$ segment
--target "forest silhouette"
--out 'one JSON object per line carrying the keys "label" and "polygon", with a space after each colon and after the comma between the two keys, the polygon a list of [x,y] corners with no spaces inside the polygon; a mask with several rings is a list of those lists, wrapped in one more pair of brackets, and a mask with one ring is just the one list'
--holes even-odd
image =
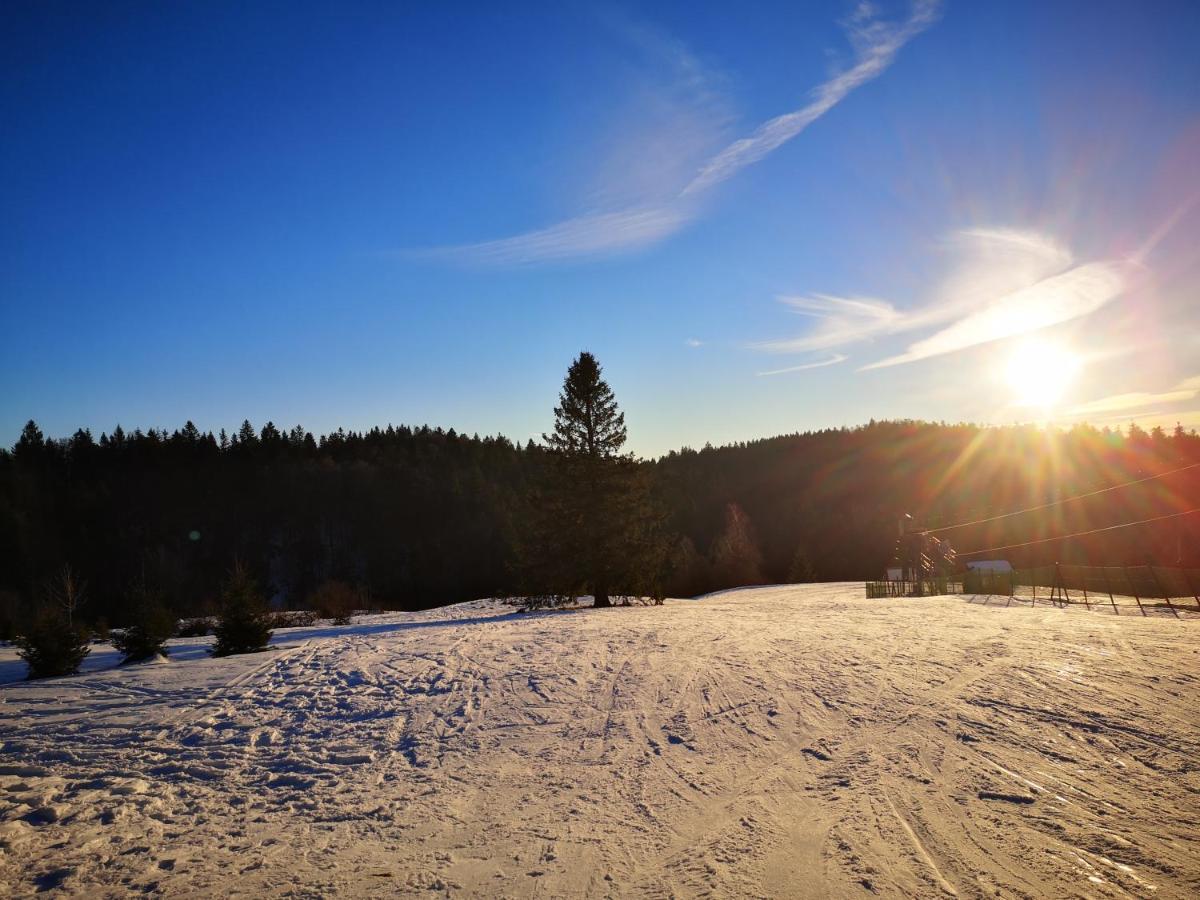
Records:
{"label": "forest silhouette", "polygon": [[[529,590],[519,550],[538,535],[547,480],[560,477],[548,446],[427,427],[391,426],[315,436],[302,428],[253,427],[246,421],[234,435],[203,433],[190,422],[175,431],[115,429],[96,438],[83,428],[67,439],[47,439],[32,420],[10,451],[0,451],[1,618],[10,622],[38,601],[53,578],[68,564],[88,585],[82,617],[118,626],[130,615],[134,584],[152,584],[178,616],[211,612],[234,559],[246,567],[277,605],[297,607],[329,581],[353,584],[374,607],[412,609]],[[899,518],[909,513],[918,527],[935,528],[1036,505],[1151,476],[1172,473],[1107,493],[949,532],[959,552],[1036,540],[1185,511],[1200,504],[1200,467],[1174,472],[1200,460],[1200,436],[1186,430],[1002,427],[874,420],[868,425],[793,434],[717,447],[676,450],[656,460],[630,460],[662,514],[665,544],[658,584],[670,596],[689,596],[744,584],[879,578],[894,553]],[[1016,564],[1200,565],[1200,515],[1182,515],[1169,520],[1004,552]]]}

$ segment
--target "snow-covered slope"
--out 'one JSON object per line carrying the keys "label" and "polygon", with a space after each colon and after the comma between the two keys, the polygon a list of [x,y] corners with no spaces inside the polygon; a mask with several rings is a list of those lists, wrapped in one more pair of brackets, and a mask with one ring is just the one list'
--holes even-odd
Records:
{"label": "snow-covered slope", "polygon": [[[406,893],[568,896],[1068,895],[1186,897],[1200,890],[1200,645],[1197,623],[970,603],[960,598],[866,601],[860,584],[750,589],[654,607],[522,615],[492,602],[368,618],[351,627],[282,631],[269,653],[218,660],[204,657],[204,640],[182,641],[170,663],[91,671],[72,679],[0,685],[0,892],[21,897],[45,887],[92,897],[154,890],[173,895],[325,896]],[[20,674],[8,649],[0,673]]]}

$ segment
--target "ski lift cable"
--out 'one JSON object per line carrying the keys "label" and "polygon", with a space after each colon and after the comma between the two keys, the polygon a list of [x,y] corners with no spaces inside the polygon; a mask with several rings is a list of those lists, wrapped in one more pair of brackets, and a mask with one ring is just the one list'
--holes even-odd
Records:
{"label": "ski lift cable", "polygon": [[1171,470],[1065,498],[1030,507],[988,517],[937,528],[921,530],[920,534],[934,534],[1013,517],[1050,508],[1067,503],[1099,495],[1200,467],[1200,461]]}
{"label": "ski lift cable", "polygon": [[1200,507],[1188,510],[1167,514],[1145,519],[1117,524],[1093,529],[1008,545],[980,549],[956,554],[957,559],[985,553],[1004,551],[1112,531],[1200,513]]}

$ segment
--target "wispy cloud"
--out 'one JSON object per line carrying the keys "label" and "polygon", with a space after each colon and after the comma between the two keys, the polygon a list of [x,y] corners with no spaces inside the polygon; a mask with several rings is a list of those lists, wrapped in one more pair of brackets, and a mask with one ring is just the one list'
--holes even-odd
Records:
{"label": "wispy cloud", "polygon": [[687,338],[685,341],[685,345],[691,348],[698,348],[704,346],[705,342],[696,338]]}
{"label": "wispy cloud", "polygon": [[1125,266],[1116,262],[1094,262],[1078,266],[988,303],[984,308],[969,314],[929,337],[910,345],[906,352],[863,366],[864,370],[893,366],[954,352],[978,345],[1033,332],[1092,313],[1121,294],[1126,282]]}
{"label": "wispy cloud", "polygon": [[1003,228],[975,228],[961,231],[949,237],[943,245],[952,260],[945,277],[935,289],[929,304],[910,318],[915,328],[935,325],[973,311],[1000,298],[1028,288],[1049,277],[1065,271],[1074,261],[1071,251],[1051,235],[1027,229]]}
{"label": "wispy cloud", "polygon": [[799,353],[823,350],[866,340],[881,334],[886,334],[904,326],[904,316],[888,302],[867,298],[844,298],[819,294],[808,297],[779,297],[780,302],[790,307],[792,311],[816,319],[816,326],[802,335],[794,338],[763,342],[753,345],[756,349],[777,353]]}
{"label": "wispy cloud", "polygon": [[475,263],[498,264],[518,264],[565,259],[631,249],[653,243],[675,232],[687,217],[682,208],[658,207],[584,216],[568,220],[546,228],[511,237],[464,246],[436,248],[424,252],[427,256],[454,259],[468,259]]}
{"label": "wispy cloud", "polygon": [[[752,134],[729,145],[712,156],[682,186],[665,195],[648,187],[645,195],[626,209],[592,211],[547,227],[504,238],[419,251],[422,256],[489,264],[525,264],[602,255],[654,245],[685,227],[700,212],[698,198],[745,167],[759,161],[803,131],[860,86],[881,75],[891,64],[902,47],[938,19],[941,0],[915,0],[910,16],[899,24],[880,20],[872,4],[861,4],[844,24],[855,54],[852,67],[814,88],[806,105],[761,124]],[[630,39],[663,55],[674,69],[679,84],[704,99],[711,95],[712,81],[683,45],[644,28],[631,28]],[[643,158],[653,148],[642,146]]]}
{"label": "wispy cloud", "polygon": [[906,332],[937,328],[934,333],[909,345],[906,351],[866,365],[861,370],[900,365],[1043,329],[1093,312],[1119,296],[1129,282],[1132,264],[1111,260],[1078,263],[1063,244],[1038,232],[1009,229],[972,229],[952,235],[946,245],[956,260],[928,302],[910,310],[901,310],[885,300],[820,296],[779,298],[794,311],[817,318],[816,325],[799,336],[753,344],[756,349],[777,353],[796,353],[830,349]]}
{"label": "wispy cloud", "polygon": [[772,370],[755,373],[760,377],[787,374],[835,365],[845,361],[849,358],[845,354],[837,353],[833,353],[826,359],[808,363]]}
{"label": "wispy cloud", "polygon": [[1200,376],[1182,380],[1170,390],[1158,393],[1146,392],[1130,392],[1109,396],[1078,405],[1066,411],[1068,416],[1078,417],[1138,410],[1150,410],[1155,407],[1192,400],[1200,394]]}
{"label": "wispy cloud", "polygon": [[847,71],[818,86],[812,93],[810,102],[797,110],[775,117],[762,125],[749,136],[735,142],[717,154],[683,190],[684,196],[706,190],[731,177],[739,170],[762,159],[793,138],[835,106],[856,88],[874,79],[889,67],[902,47],[936,20],[941,4],[935,0],[918,0],[909,19],[897,26],[891,26],[877,19],[872,4],[861,4],[848,22],[857,57],[855,64]]}
{"label": "wispy cloud", "polygon": [[[621,63],[609,90],[620,98],[609,116],[593,116],[590,125],[600,137],[593,151],[592,173],[576,203],[584,208],[602,213],[670,204],[678,195],[678,186],[691,176],[697,165],[728,139],[728,132],[735,119],[729,92],[729,78],[719,68],[697,56],[683,41],[645,21],[608,6],[588,9],[601,26],[618,40]],[[580,146],[592,144],[586,133],[578,138]]]}

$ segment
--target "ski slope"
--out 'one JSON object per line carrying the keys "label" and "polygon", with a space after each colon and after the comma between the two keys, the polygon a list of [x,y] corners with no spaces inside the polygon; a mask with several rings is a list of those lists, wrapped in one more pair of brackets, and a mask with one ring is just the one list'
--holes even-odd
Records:
{"label": "ski slope", "polygon": [[[113,654],[97,650],[77,678],[0,685],[0,896],[29,896],[41,890],[94,897],[146,892],[193,896],[464,895],[511,896],[993,896],[1190,897],[1200,893],[1200,638],[1199,621],[1105,616],[1079,609],[1007,607],[950,597],[867,601],[860,583],[747,589],[654,607],[525,614],[486,600],[420,613],[367,617],[352,626],[283,630],[267,653],[218,660],[205,657],[206,638],[174,641],[173,661],[115,669]],[[23,675],[11,648],[0,649],[0,679]]]}

